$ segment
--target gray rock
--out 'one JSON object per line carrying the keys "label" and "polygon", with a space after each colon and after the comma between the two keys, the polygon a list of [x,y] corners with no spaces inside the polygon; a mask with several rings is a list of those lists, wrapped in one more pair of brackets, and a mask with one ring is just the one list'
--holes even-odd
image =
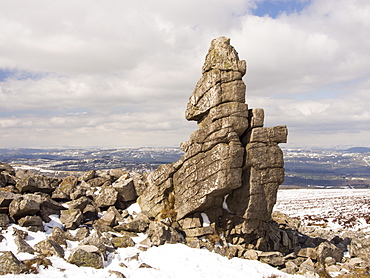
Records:
{"label": "gray rock", "polygon": [[15,236],[14,239],[15,244],[16,244],[18,249],[18,253],[22,252],[31,253],[29,254],[34,254],[35,250],[22,238],[19,236]]}
{"label": "gray rock", "polygon": [[104,237],[103,237],[101,233],[96,232],[91,234],[86,238],[85,238],[81,241],[79,245],[89,245],[97,247],[102,255],[106,260],[106,256],[107,246],[109,247],[112,246],[112,243]]}
{"label": "gray rock", "polygon": [[61,211],[60,220],[64,225],[65,225],[66,229],[71,229],[73,230],[77,228],[81,225],[83,217],[82,212],[78,209],[67,209],[69,210],[65,210]]}
{"label": "gray rock", "polygon": [[118,221],[123,221],[123,219],[122,217],[115,207],[111,206],[103,215],[100,219],[96,221],[97,224],[102,225],[106,225],[112,227],[117,225],[118,223]]}
{"label": "gray rock", "polygon": [[79,180],[87,182],[88,181],[94,178],[96,174],[96,171],[95,170],[91,170],[86,172],[79,178]]}
{"label": "gray rock", "polygon": [[321,264],[325,264],[325,260],[327,257],[331,257],[337,262],[341,262],[343,258],[343,251],[336,247],[335,245],[328,242],[322,242],[316,249],[318,263],[319,261]]}
{"label": "gray rock", "polygon": [[97,269],[104,268],[103,259],[100,251],[97,247],[90,245],[84,245],[76,247],[74,250],[73,249],[68,259],[68,262],[74,264],[78,266],[93,267]]}
{"label": "gray rock", "polygon": [[119,199],[125,202],[128,202],[136,200],[137,196],[134,185],[134,182],[132,178],[127,178],[124,175],[112,184],[112,186],[118,193],[118,195]]}
{"label": "gray rock", "polygon": [[0,163],[0,173],[7,173],[13,176],[15,176],[15,172],[14,168],[10,165],[5,163]]}
{"label": "gray rock", "polygon": [[122,223],[112,228],[115,230],[119,232],[121,231],[125,231],[138,233],[145,232],[149,226],[149,223],[146,221],[140,219],[138,220],[134,220],[127,223]]}
{"label": "gray rock", "polygon": [[263,262],[276,267],[277,266],[281,266],[285,265],[285,260],[283,256],[280,252],[261,252],[263,253],[259,254],[259,261]]}
{"label": "gray rock", "polygon": [[46,177],[42,176],[32,176],[34,177],[23,178],[25,179],[18,180],[16,184],[16,188],[22,193],[27,192],[42,192],[50,194],[51,193],[56,189],[61,181],[59,179]]}
{"label": "gray rock", "polygon": [[22,198],[15,199],[10,203],[9,208],[9,215],[14,218],[17,219],[21,218],[27,215],[33,215],[37,213],[40,209],[40,203],[32,199],[26,198],[23,195]]}
{"label": "gray rock", "polygon": [[185,241],[181,235],[173,228],[166,225],[160,222],[152,222],[150,225],[148,232],[148,237],[149,237],[152,244],[156,246],[162,245],[166,243],[174,244],[177,243],[184,243]]}
{"label": "gray rock", "polygon": [[112,206],[117,202],[118,196],[118,192],[112,187],[102,187],[102,189],[97,196],[95,196],[94,200],[97,206],[100,207],[107,207]]}
{"label": "gray rock", "polygon": [[370,263],[370,238],[355,238],[351,240],[349,251],[350,249],[350,256],[353,257],[357,257],[369,263]]}
{"label": "gray rock", "polygon": [[77,185],[78,179],[77,177],[73,176],[69,176],[65,178],[64,178],[57,188],[54,191],[52,195],[53,200],[54,199],[61,200],[68,200],[70,199],[70,195],[75,189]]}
{"label": "gray rock", "polygon": [[0,275],[13,274],[29,273],[28,272],[28,268],[21,262],[17,259],[11,251],[7,251],[3,252],[0,252]]}
{"label": "gray rock", "polygon": [[0,191],[0,207],[9,207],[10,204],[13,200],[18,199],[22,196],[21,195],[6,191]]}
{"label": "gray rock", "polygon": [[129,237],[128,236],[124,237],[113,237],[111,241],[114,247],[117,248],[122,248],[133,247],[135,246],[135,242]]}
{"label": "gray rock", "polygon": [[38,243],[34,246],[35,251],[46,256],[50,256],[54,255],[64,258],[64,250],[59,244],[54,241],[49,239],[46,239]]}
{"label": "gray rock", "polygon": [[34,215],[32,216],[28,215],[18,220],[18,223],[20,226],[28,228],[29,230],[35,232],[40,231],[44,231],[43,223],[41,217]]}
{"label": "gray rock", "polygon": [[130,177],[130,173],[128,172],[123,168],[118,168],[120,169],[111,169],[109,170],[109,174],[113,179],[115,181],[119,179],[120,178],[124,179],[128,179]]}
{"label": "gray rock", "polygon": [[0,227],[3,228],[7,228],[9,226],[10,222],[10,220],[7,214],[3,213],[0,213]]}
{"label": "gray rock", "polygon": [[111,182],[110,177],[103,177],[99,176],[99,177],[94,178],[87,181],[88,184],[92,187],[97,187],[105,185],[105,184],[110,185]]}

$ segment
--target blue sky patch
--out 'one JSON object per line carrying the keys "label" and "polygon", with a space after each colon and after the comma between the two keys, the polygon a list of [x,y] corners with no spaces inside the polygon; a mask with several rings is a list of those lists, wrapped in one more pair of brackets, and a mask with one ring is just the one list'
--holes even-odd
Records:
{"label": "blue sky patch", "polygon": [[39,79],[46,75],[45,74],[35,73],[36,72],[21,71],[13,69],[1,69],[0,67],[0,82],[3,82],[7,80],[8,79],[22,80],[31,79]]}
{"label": "blue sky patch", "polygon": [[302,11],[303,9],[309,5],[311,1],[309,0],[264,0],[262,1],[257,3],[255,8],[253,12],[254,15],[262,17],[267,15],[268,16],[272,18],[274,18],[278,17],[281,13],[289,14]]}

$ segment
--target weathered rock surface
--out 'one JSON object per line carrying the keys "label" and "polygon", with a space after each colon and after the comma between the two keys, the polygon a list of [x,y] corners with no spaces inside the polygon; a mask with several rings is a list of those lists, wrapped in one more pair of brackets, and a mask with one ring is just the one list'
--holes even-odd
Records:
{"label": "weathered rock surface", "polygon": [[226,230],[227,241],[242,243],[248,245],[260,239],[259,249],[269,249],[268,233],[272,210],[275,203],[278,186],[284,181],[283,153],[277,144],[286,142],[287,130],[285,126],[263,128],[264,114],[262,109],[249,109],[245,101],[246,87],[242,79],[246,71],[246,62],[239,59],[237,52],[230,44],[230,40],[222,36],[212,41],[202,69],[203,74],[196,86],[189,100],[186,111],[186,119],[197,121],[199,129],[192,134],[187,142],[182,143],[181,147],[186,154],[176,163],[160,166],[156,171],[149,174],[146,180],[148,186],[140,196],[138,201],[142,209],[149,212],[151,216],[157,219],[171,218],[178,221],[198,212],[205,212],[212,222],[216,224],[216,229]]}
{"label": "weathered rock surface", "polygon": [[21,262],[17,259],[11,251],[7,251],[5,252],[0,252],[0,275],[11,274],[17,274],[26,273],[28,272],[28,268]]}
{"label": "weathered rock surface", "polygon": [[102,255],[97,247],[90,245],[81,245],[83,246],[79,246],[72,251],[70,257],[69,255],[68,262],[69,262],[78,266],[93,267],[98,269],[104,267]]}

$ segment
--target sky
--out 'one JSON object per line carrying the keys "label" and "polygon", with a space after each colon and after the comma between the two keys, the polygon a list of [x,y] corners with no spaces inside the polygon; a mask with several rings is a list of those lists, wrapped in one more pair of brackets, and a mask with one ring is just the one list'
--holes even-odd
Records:
{"label": "sky", "polygon": [[366,0],[192,0],[185,1],[153,0],[130,1],[126,0],[69,0],[59,1],[37,0],[1,0],[0,8],[0,148],[35,147],[94,147],[177,146],[198,128],[195,122],[187,122],[184,117],[187,101],[201,75],[201,68],[212,39],[222,36],[229,37],[240,58],[247,61],[247,74],[243,79],[247,85],[247,102],[250,108],[265,108],[265,126],[287,125],[289,130],[288,143],[282,147],[370,146],[370,2]]}

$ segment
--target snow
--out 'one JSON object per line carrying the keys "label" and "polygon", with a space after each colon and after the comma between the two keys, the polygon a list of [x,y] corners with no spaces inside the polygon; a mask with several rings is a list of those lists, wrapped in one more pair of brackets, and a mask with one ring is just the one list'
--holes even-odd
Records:
{"label": "snow", "polygon": [[[54,256],[48,257],[53,264],[47,268],[39,267],[39,274],[19,274],[19,275],[7,274],[2,277],[54,278],[85,277],[89,276],[98,278],[117,277],[113,272],[117,270],[129,278],[148,277],[168,278],[187,277],[199,278],[208,277],[241,277],[258,278],[267,277],[273,274],[279,275],[278,278],[303,277],[298,275],[288,275],[266,264],[261,263],[257,261],[235,258],[229,259],[220,255],[201,249],[194,249],[182,244],[166,244],[162,246],[149,248],[146,252],[138,248],[141,241],[146,238],[146,234],[139,234],[138,238],[133,236],[133,240],[137,243],[135,247],[123,248],[119,248],[114,253],[110,253],[103,269],[96,269],[88,267],[77,267],[76,265],[70,264],[60,257]],[[27,253],[17,253],[17,247],[13,239],[13,227],[26,231],[26,229],[14,224],[13,224],[1,233],[5,237],[0,244],[0,251],[12,251],[15,256],[20,260],[29,259],[35,256]],[[37,243],[47,238],[47,233],[28,231],[29,236],[25,239],[32,247]],[[71,249],[77,246],[79,242],[71,241],[67,240],[67,245],[65,259],[69,256]],[[56,226],[61,225],[54,215],[53,223],[47,223],[46,227],[51,228],[52,224]],[[143,268],[139,266],[144,263],[152,267],[150,268]]]}
{"label": "snow", "polygon": [[292,217],[296,217],[302,221],[307,225],[315,225],[334,230],[343,230],[343,228],[356,230],[360,229],[364,231],[370,231],[370,223],[368,213],[370,210],[370,189],[287,189],[278,191],[277,200],[274,210],[284,213]]}
{"label": "snow", "polygon": [[[47,277],[54,278],[84,277],[88,276],[96,278],[117,277],[114,271],[118,271],[129,278],[147,277],[172,278],[190,277],[194,278],[213,277],[233,277],[266,278],[274,274],[279,278],[304,277],[300,275],[288,275],[268,265],[256,261],[237,258],[230,259],[204,249],[194,249],[182,244],[167,244],[157,247],[152,247],[145,251],[140,244],[146,237],[143,232],[132,238],[136,244],[135,247],[121,248],[109,254],[104,269],[96,269],[88,267],[78,267],[57,256],[48,257],[53,264],[46,269],[39,267],[39,274],[6,275],[2,277],[36,277],[43,278]],[[339,228],[346,224],[346,228],[370,230],[370,225],[365,218],[370,208],[370,189],[293,189],[291,190],[279,190],[277,203],[274,209],[313,224],[325,223],[328,229]],[[8,229],[1,231],[4,238],[0,244],[0,251],[12,251],[17,258],[21,260],[33,258],[35,256],[27,253],[17,253],[17,247],[13,239],[13,227],[26,231],[25,228],[12,224]],[[64,228],[57,215],[50,215],[52,220],[48,223],[44,223],[45,233],[28,231],[27,242],[32,246],[50,236],[52,228],[56,226]],[[68,240],[65,258],[67,259],[72,249],[77,246],[80,242]],[[141,211],[138,204],[133,204],[127,210],[133,216]],[[201,213],[204,225],[209,225],[209,220],[207,214]],[[144,263],[152,268],[143,268],[139,266]],[[354,219],[349,224],[343,220]]]}
{"label": "snow", "polygon": [[201,215],[203,222],[203,227],[210,226],[210,221],[207,214],[205,213],[201,213]]}
{"label": "snow", "polygon": [[135,203],[131,205],[127,208],[127,210],[129,214],[134,216],[135,215],[136,215],[141,212],[141,209],[138,203]]}

